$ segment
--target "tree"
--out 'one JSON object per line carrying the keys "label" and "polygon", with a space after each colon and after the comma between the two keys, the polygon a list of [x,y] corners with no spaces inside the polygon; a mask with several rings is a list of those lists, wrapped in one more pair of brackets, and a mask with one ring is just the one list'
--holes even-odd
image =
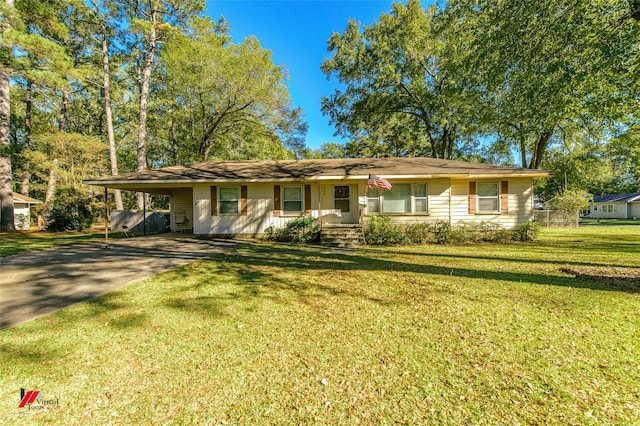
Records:
{"label": "tree", "polygon": [[13,18],[11,15],[15,13],[13,0],[6,0],[5,7],[1,10],[0,21],[0,31],[2,34],[2,39],[0,45],[0,231],[14,230],[13,187],[13,180],[11,164],[11,159],[8,152],[10,141],[10,59],[12,44],[7,39],[6,34],[10,30]]}
{"label": "tree", "polygon": [[519,149],[522,167],[539,168],[547,151],[555,143],[566,139],[565,128],[579,126],[585,129],[609,126],[637,107],[634,102],[638,95],[638,23],[629,19],[629,5],[626,0],[609,2],[581,0],[564,0],[542,3],[532,0],[509,2],[459,0],[449,2],[446,14],[457,22],[462,31],[473,31],[476,35],[472,40],[469,51],[476,54],[468,57],[467,67],[477,70],[484,92],[482,108],[491,112],[489,120],[491,130],[502,144],[506,142]]}
{"label": "tree", "polygon": [[93,220],[93,216],[90,204],[90,199],[81,191],[75,188],[64,187],[57,190],[50,209],[47,215],[48,223],[47,229],[53,231],[57,232],[74,230],[78,231],[89,228]]}
{"label": "tree", "polygon": [[[306,128],[300,109],[292,108],[283,68],[274,64],[269,51],[263,49],[256,38],[250,37],[240,44],[233,43],[227,34],[228,28],[223,21],[216,23],[207,18],[200,18],[192,20],[192,32],[188,34],[175,34],[166,44],[161,56],[161,67],[166,74],[165,80],[166,92],[171,94],[168,110],[183,117],[181,126],[172,120],[172,140],[183,161],[205,161],[211,159],[263,159],[292,157],[287,147],[299,152],[304,148],[304,135]],[[182,136],[178,144],[178,131]]]}
{"label": "tree", "polygon": [[[157,50],[164,37],[171,32],[172,28],[180,27],[191,17],[202,10],[204,6],[201,0],[127,0],[131,23],[143,36],[138,39],[141,56],[141,66],[139,72],[140,89],[139,96],[139,116],[137,138],[137,171],[147,169],[146,147],[147,127],[147,118],[151,77]],[[140,192],[137,197],[137,205],[139,209],[143,208],[142,194]]]}
{"label": "tree", "polygon": [[581,189],[566,189],[549,202],[551,208],[559,210],[563,214],[564,224],[567,225],[575,224],[577,227],[578,217],[580,212],[588,208],[593,196],[586,191]]}
{"label": "tree", "polygon": [[352,145],[367,147],[355,155],[373,155],[430,156],[436,158],[454,158],[459,137],[474,133],[478,111],[473,105],[478,93],[472,79],[474,74],[460,67],[471,32],[464,34],[457,32],[455,24],[438,19],[438,9],[434,7],[424,10],[418,0],[409,0],[406,4],[394,3],[390,14],[381,15],[379,22],[363,28],[352,19],[343,34],[334,33],[328,41],[328,48],[332,55],[321,67],[328,78],[334,77],[346,87],[336,90],[332,96],[322,100],[322,111],[329,116],[341,135],[352,138]]}

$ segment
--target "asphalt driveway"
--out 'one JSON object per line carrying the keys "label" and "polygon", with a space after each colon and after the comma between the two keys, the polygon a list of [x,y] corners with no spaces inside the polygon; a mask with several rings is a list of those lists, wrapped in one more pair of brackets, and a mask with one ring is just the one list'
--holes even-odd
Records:
{"label": "asphalt driveway", "polygon": [[109,241],[109,245],[100,243],[67,246],[0,258],[0,328],[9,328],[51,313],[68,306],[103,294],[131,283],[214,254],[231,251],[247,241],[216,239],[200,239],[172,234],[168,236],[153,236],[114,240]]}

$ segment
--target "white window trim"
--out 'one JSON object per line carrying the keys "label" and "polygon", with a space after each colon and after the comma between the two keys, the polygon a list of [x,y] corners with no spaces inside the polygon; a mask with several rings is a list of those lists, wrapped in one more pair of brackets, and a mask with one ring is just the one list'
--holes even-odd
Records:
{"label": "white window trim", "polygon": [[[305,196],[304,191],[304,185],[287,185],[281,187],[281,216],[299,216],[303,214],[304,210],[304,201]],[[285,188],[300,188],[300,200],[301,211],[285,211]],[[288,200],[291,201],[299,201],[297,200]]]}
{"label": "white window trim", "polygon": [[[500,182],[489,181],[491,182],[477,182],[476,197],[476,214],[497,214],[501,213],[501,203]],[[493,196],[482,196],[481,197],[479,187],[484,184],[492,184],[496,186],[497,191],[497,195]],[[480,199],[496,199],[496,203],[497,209],[495,210],[481,210],[480,205]]]}
{"label": "white window trim", "polygon": [[[217,207],[218,215],[223,216],[237,216],[241,215],[241,208],[240,204],[241,200],[241,188],[238,186],[222,186],[218,188],[218,199],[217,201],[218,205]],[[221,207],[223,202],[230,202],[232,201],[236,201],[236,205],[237,213],[223,213]],[[223,189],[236,189],[236,200],[223,200],[221,195]]]}
{"label": "white window trim", "polygon": [[[385,191],[381,190],[378,190],[378,197],[369,197],[367,193],[367,203],[370,198],[379,198],[379,212],[370,212],[367,204],[366,214],[369,215],[373,214],[394,216],[413,215],[430,215],[429,188],[429,183],[425,181],[417,181],[415,182],[399,182],[395,184],[410,184],[411,195],[410,196],[411,212],[384,212],[384,195]],[[415,185],[418,184],[425,184],[426,196],[424,197],[416,197],[415,192],[416,194]],[[426,201],[426,211],[416,211],[416,198],[424,198]]]}

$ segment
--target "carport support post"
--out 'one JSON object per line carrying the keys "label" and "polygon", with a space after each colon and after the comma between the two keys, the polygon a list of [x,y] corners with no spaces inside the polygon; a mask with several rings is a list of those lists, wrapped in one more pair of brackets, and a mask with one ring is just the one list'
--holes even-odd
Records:
{"label": "carport support post", "polygon": [[108,189],[105,185],[105,220],[104,218],[105,224],[105,242],[108,242],[108,238],[109,220],[108,196]]}
{"label": "carport support post", "polygon": [[146,193],[143,193],[143,235],[145,236],[147,235],[146,228]]}

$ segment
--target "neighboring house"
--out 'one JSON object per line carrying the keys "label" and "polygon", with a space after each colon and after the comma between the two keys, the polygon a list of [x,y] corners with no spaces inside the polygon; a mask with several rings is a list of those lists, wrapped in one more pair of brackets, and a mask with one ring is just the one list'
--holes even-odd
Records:
{"label": "neighboring house", "polygon": [[[315,217],[323,224],[357,224],[373,213],[392,217],[394,222],[405,223],[445,221],[452,223],[488,221],[509,229],[532,219],[533,209],[533,180],[551,175],[545,171],[427,158],[382,158],[378,159],[341,159],[262,161],[213,161],[96,178],[83,183],[110,188],[167,195],[171,197],[171,229],[191,231],[195,234],[224,235],[259,235],[271,226],[279,229],[292,219],[304,215]],[[389,190],[368,187],[368,181],[373,175],[387,180],[393,187]]]}
{"label": "neighboring house", "polygon": [[592,218],[606,218],[629,219],[640,219],[640,193],[635,193],[631,194],[601,195],[595,197],[589,209],[588,216]]}
{"label": "neighboring house", "polygon": [[30,209],[31,205],[43,203],[40,201],[24,195],[16,193],[13,193],[14,215],[14,226],[16,230],[28,230],[30,227]]}

